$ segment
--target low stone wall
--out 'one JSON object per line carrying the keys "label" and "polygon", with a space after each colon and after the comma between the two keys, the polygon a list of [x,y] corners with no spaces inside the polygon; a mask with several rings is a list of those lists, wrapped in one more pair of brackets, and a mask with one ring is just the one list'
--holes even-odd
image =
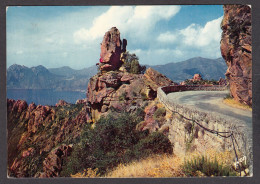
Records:
{"label": "low stone wall", "polygon": [[[247,161],[251,163],[252,159],[252,144],[251,137],[248,136],[248,129],[244,122],[238,119],[233,118],[213,112],[208,112],[202,111],[188,107],[184,105],[178,104],[168,99],[166,93],[181,91],[196,90],[206,90],[211,91],[215,90],[219,91],[226,90],[226,87],[222,86],[200,86],[202,87],[194,86],[168,86],[166,87],[162,87],[157,89],[157,97],[169,110],[173,112],[173,118],[169,124],[169,138],[174,146],[173,151],[177,154],[182,154],[189,150],[190,151],[197,151],[201,153],[208,149],[215,149],[221,151],[228,150],[233,151],[233,144],[231,138],[224,138],[219,136],[215,134],[210,133],[200,126],[193,122],[196,121],[201,125],[209,129],[221,132],[233,132],[234,137],[238,143],[236,147],[239,157],[247,156]],[[228,135],[231,133],[220,134],[223,135]],[[192,121],[186,119],[191,119],[195,121]]]}
{"label": "low stone wall", "polygon": [[227,86],[217,85],[176,85],[174,86],[169,86],[161,87],[161,88],[164,92],[165,93],[167,94],[171,92],[189,91],[222,91],[227,90]]}

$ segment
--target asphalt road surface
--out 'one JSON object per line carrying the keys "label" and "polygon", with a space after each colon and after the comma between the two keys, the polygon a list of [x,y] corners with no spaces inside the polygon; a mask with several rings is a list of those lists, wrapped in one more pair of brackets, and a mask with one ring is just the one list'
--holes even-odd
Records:
{"label": "asphalt road surface", "polygon": [[167,96],[169,99],[176,103],[190,107],[202,110],[202,111],[215,112],[238,119],[239,119],[245,122],[249,128],[250,130],[252,127],[252,111],[239,109],[232,107],[231,107],[227,105],[222,102],[224,97],[230,92],[226,91],[185,91],[183,92],[177,92],[169,93]]}

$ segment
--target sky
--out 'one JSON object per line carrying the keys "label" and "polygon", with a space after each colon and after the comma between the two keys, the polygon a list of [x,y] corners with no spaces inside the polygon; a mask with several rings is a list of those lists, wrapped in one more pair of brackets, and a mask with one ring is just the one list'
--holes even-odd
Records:
{"label": "sky", "polygon": [[121,39],[127,39],[127,50],[131,53],[135,53],[139,58],[141,64],[157,65],[182,61],[195,57],[202,57],[215,59],[221,57],[220,48],[221,30],[220,26],[223,16],[223,9],[221,5],[165,5],[163,6],[19,6],[8,7],[7,12],[7,68],[13,64],[24,65],[30,67],[42,65],[48,68],[52,68],[68,66],[74,69],[80,69],[94,65],[99,61],[100,55],[100,44],[106,31],[113,27],[117,27],[121,34]]}

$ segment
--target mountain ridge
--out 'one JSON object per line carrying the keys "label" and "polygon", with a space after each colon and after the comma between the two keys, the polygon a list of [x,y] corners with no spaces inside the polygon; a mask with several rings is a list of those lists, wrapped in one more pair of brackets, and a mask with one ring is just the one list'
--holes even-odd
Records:
{"label": "mountain ridge", "polygon": [[146,66],[151,67],[164,75],[175,82],[180,82],[191,78],[197,73],[201,74],[202,78],[210,80],[212,79],[217,80],[219,80],[220,76],[221,78],[225,78],[225,73],[227,69],[226,63],[225,62],[223,58],[211,59],[200,57],[195,57],[184,61],[178,62],[173,62],[162,65],[148,65]]}
{"label": "mountain ridge", "polygon": [[[55,68],[47,68],[41,65],[33,67],[27,67],[23,65],[14,64],[10,66],[7,70],[7,89],[52,89],[63,90],[80,91],[85,90],[88,83],[89,79],[97,73],[97,68],[95,65],[90,67],[81,69],[79,70],[66,66]],[[195,57],[184,61],[174,63],[174,62],[169,63],[162,65],[146,65],[148,69],[148,66],[159,72],[163,74],[170,79],[175,82],[181,82],[187,79],[192,78],[194,74],[198,73],[201,74],[202,78],[212,80],[210,79],[219,80],[220,76],[221,78],[225,78],[225,74],[227,67],[225,63],[224,59],[220,58],[215,59],[211,59],[199,57]]]}

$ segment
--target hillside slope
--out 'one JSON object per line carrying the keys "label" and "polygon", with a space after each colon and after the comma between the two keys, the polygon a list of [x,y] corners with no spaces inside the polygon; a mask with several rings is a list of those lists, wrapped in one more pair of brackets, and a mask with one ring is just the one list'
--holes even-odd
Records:
{"label": "hillside slope", "polygon": [[205,79],[212,80],[210,79],[218,80],[221,76],[221,78],[225,78],[225,73],[227,69],[227,67],[225,61],[221,58],[215,59],[211,59],[199,57],[195,57],[182,62],[172,63],[161,65],[150,66],[175,82],[180,82],[191,78],[197,73],[201,74],[202,78]]}

